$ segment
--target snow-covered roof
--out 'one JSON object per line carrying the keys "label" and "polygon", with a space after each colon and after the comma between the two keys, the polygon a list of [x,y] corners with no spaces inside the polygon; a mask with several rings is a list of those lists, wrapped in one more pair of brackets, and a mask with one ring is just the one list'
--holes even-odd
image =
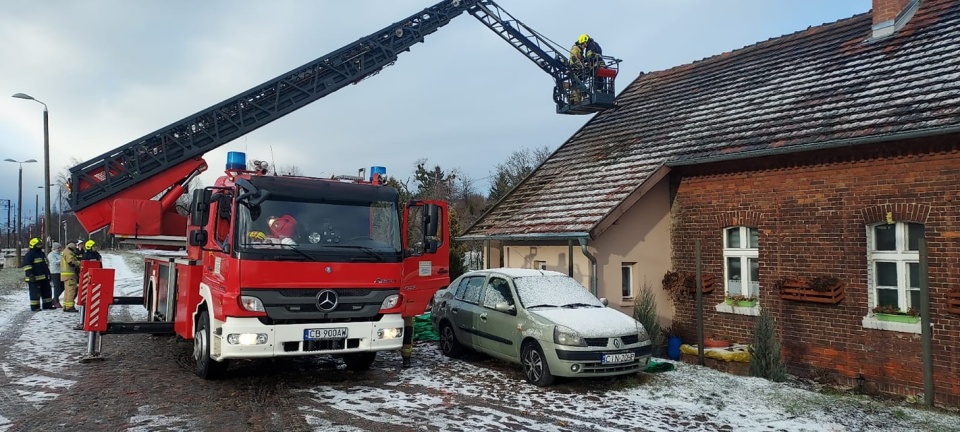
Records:
{"label": "snow-covered roof", "polygon": [[635,192],[643,193],[645,181],[655,181],[663,166],[808,150],[823,146],[878,142],[912,134],[944,134],[960,130],[960,1],[930,0],[921,3],[915,16],[891,38],[873,40],[871,14],[863,14],[774,39],[672,69],[641,75],[617,97],[618,108],[596,115],[529,176],[463,234],[465,238],[555,237],[571,233],[597,234],[594,230]]}

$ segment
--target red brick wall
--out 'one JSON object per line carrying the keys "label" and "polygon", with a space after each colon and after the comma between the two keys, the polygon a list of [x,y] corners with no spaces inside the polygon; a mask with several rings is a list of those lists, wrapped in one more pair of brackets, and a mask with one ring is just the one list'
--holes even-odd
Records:
{"label": "red brick wall", "polygon": [[873,14],[873,24],[877,24],[886,21],[894,19],[904,8],[911,0],[873,0],[873,6],[872,10]]}
{"label": "red brick wall", "polygon": [[[863,328],[862,319],[868,312],[866,257],[866,224],[883,221],[887,212],[892,212],[894,220],[923,222],[928,243],[933,338],[933,357],[937,404],[960,405],[960,346],[960,315],[946,313],[946,292],[960,283],[960,136],[935,138],[679,168],[673,172],[673,267],[677,270],[695,270],[694,240],[700,237],[703,269],[722,280],[722,229],[733,224],[759,227],[760,304],[772,310],[790,372],[801,374],[827,374],[850,385],[861,374],[868,389],[905,395],[922,393],[921,335]],[[808,277],[832,274],[845,282],[846,298],[836,306],[780,300],[773,283],[782,276]],[[755,317],[716,312],[714,306],[723,300],[722,285],[704,301],[705,335],[749,343]],[[676,320],[688,336],[695,329],[693,300],[677,305]]]}

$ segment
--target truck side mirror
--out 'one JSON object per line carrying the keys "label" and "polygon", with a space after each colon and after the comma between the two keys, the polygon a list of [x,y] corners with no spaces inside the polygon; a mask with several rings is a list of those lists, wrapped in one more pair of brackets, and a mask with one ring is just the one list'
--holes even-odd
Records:
{"label": "truck side mirror", "polygon": [[204,226],[206,223],[209,216],[209,209],[212,195],[212,191],[208,189],[198,189],[193,191],[193,194],[190,209],[190,224],[194,226]]}
{"label": "truck side mirror", "polygon": [[428,253],[431,254],[436,253],[439,248],[440,241],[435,238],[430,238],[432,239],[427,239],[424,245],[424,253]]}
{"label": "truck side mirror", "polygon": [[194,246],[204,247],[207,243],[208,237],[207,233],[205,229],[198,229],[190,231],[189,237],[189,245]]}
{"label": "truck side mirror", "polygon": [[435,204],[428,204],[425,206],[424,225],[424,237],[436,237],[440,227],[439,218],[440,220],[440,208]]}

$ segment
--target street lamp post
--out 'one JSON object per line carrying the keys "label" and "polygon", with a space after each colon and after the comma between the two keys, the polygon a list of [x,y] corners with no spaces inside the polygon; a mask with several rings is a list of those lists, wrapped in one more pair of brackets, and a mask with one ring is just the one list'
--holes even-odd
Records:
{"label": "street lamp post", "polygon": [[[47,229],[53,228],[52,223],[52,217],[51,222],[48,224],[45,223],[43,229],[43,237],[48,238],[52,241],[53,237],[52,232],[47,231]],[[50,184],[47,186],[51,187],[56,186],[56,184]],[[59,237],[59,228],[54,231],[58,233],[57,237]],[[39,186],[36,188],[45,188],[45,186]],[[44,213],[49,214],[50,212],[49,210]],[[56,226],[59,227],[59,222]],[[59,207],[59,200],[58,205]]]}
{"label": "street lamp post", "polygon": [[[49,237],[49,228],[51,216],[50,199],[50,170],[48,112],[47,105],[41,101],[33,97],[23,93],[17,93],[12,96],[21,99],[32,100],[41,104],[44,106],[43,116],[44,138],[44,184],[48,186],[44,186],[45,204],[45,213],[43,223],[43,232]],[[50,249],[50,244],[44,238],[44,243],[45,253],[49,253]]]}
{"label": "street lamp post", "polygon": [[18,202],[17,219],[15,249],[16,247],[17,267],[21,267],[22,253],[21,239],[22,237],[22,191],[22,185],[23,181],[22,176],[22,164],[27,163],[36,163],[36,159],[30,159],[23,161],[18,161],[8,158],[5,161],[19,164]]}

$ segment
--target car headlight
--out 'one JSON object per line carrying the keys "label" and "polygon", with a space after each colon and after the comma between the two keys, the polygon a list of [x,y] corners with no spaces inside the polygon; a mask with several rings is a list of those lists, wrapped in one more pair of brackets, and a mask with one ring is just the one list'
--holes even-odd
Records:
{"label": "car headlight", "polygon": [[565,326],[557,325],[554,329],[554,341],[556,344],[568,346],[577,346],[582,347],[587,346],[585,342],[577,332]]}
{"label": "car headlight", "polygon": [[641,323],[637,322],[636,324],[638,336],[639,338],[639,342],[649,341],[650,337],[644,326]]}

